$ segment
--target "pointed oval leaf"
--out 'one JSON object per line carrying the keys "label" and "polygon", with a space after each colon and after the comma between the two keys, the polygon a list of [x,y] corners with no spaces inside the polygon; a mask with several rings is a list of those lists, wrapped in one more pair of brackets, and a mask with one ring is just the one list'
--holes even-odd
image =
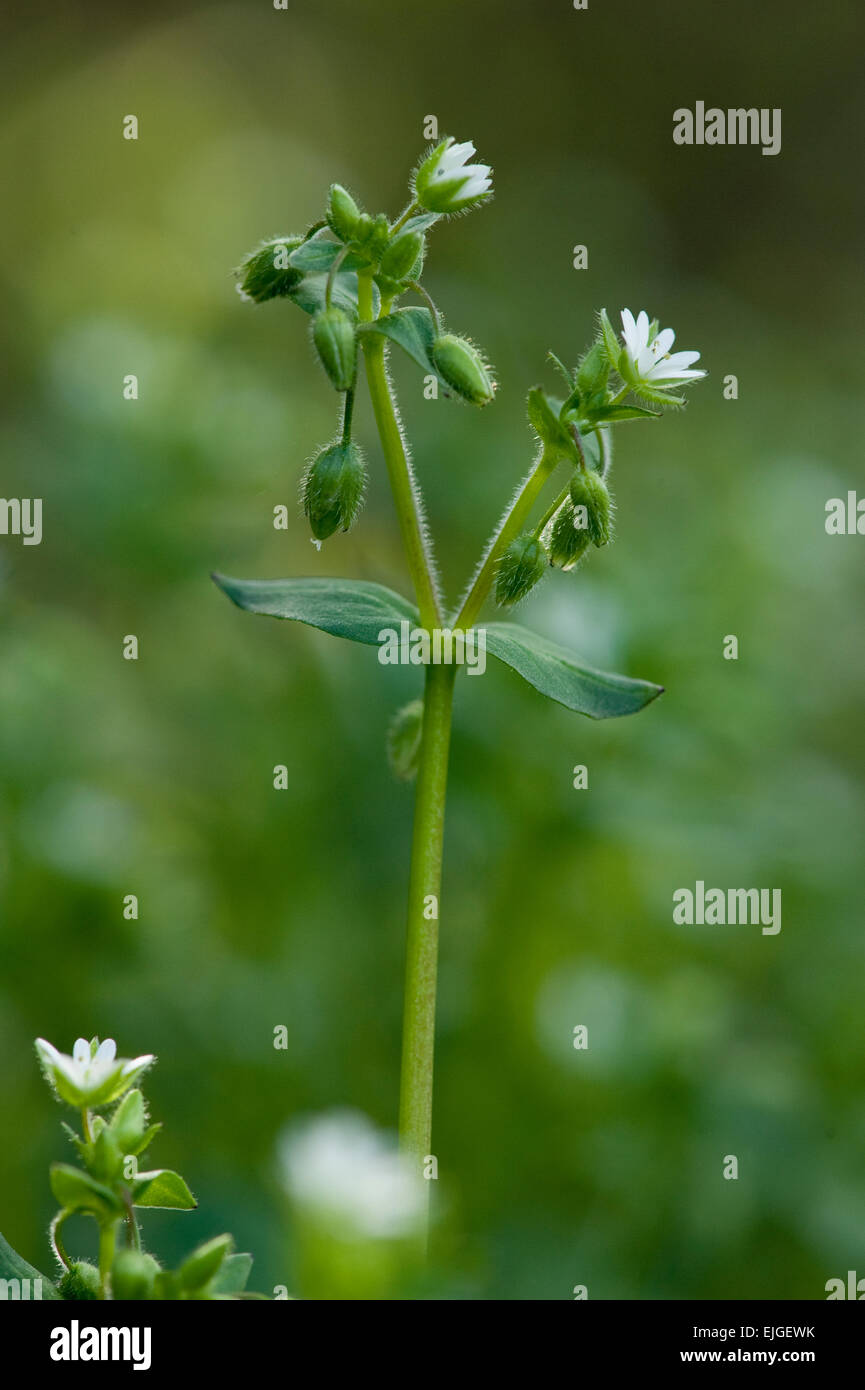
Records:
{"label": "pointed oval leaf", "polygon": [[257,614],[298,621],[340,637],[370,645],[378,645],[381,628],[398,628],[401,621],[418,622],[418,613],[414,606],[400,595],[376,583],[344,579],[306,578],[271,580],[243,580],[214,573],[213,580],[238,607]]}
{"label": "pointed oval leaf", "polygon": [[488,651],[519,674],[539,692],[574,711],[596,719],[616,717],[637,712],[661,694],[663,688],[650,682],[599,671],[580,662],[567,650],[527,629],[508,623],[493,623],[486,626],[486,641]]}
{"label": "pointed oval leaf", "polygon": [[[328,271],[336,258],[343,249],[343,243],[328,239],[321,231],[305,241],[289,255],[289,263],[296,269],[306,272]],[[341,263],[341,269],[350,270],[358,268],[367,263],[353,252],[349,252]]]}
{"label": "pointed oval leaf", "polygon": [[[324,272],[311,272],[304,275],[298,284],[288,292],[288,297],[306,313],[313,315],[323,311],[326,306],[326,290],[328,275]],[[358,297],[357,276],[353,271],[347,272],[341,269],[334,278],[331,303],[356,319],[358,311],[357,306]]]}
{"label": "pointed oval leaf", "polygon": [[171,1170],[154,1170],[139,1173],[133,1187],[133,1206],[140,1207],[185,1210],[191,1210],[197,1208],[197,1203],[183,1178],[177,1173]]}
{"label": "pointed oval leaf", "polygon": [[362,324],[360,332],[366,334],[372,333],[384,336],[396,344],[429,375],[436,376],[444,395],[453,396],[453,390],[441,375],[432,359],[431,351],[436,335],[432,317],[428,309],[420,306],[409,306],[393,311],[390,315]]}
{"label": "pointed oval leaf", "polygon": [[122,1211],[122,1204],[110,1188],[99,1182],[87,1173],[70,1165],[56,1163],[51,1166],[49,1175],[52,1192],[61,1207],[69,1211],[86,1211],[101,1216],[117,1214]]}

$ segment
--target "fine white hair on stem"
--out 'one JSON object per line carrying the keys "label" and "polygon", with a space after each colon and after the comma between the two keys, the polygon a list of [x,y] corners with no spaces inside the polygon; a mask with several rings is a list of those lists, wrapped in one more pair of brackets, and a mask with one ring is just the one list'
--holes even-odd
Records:
{"label": "fine white hair on stem", "polygon": [[462,609],[503,530],[516,504],[525,488],[537,469],[544,451],[543,445],[540,445],[528,471],[517,485],[471,576],[452,617],[456,617]]}
{"label": "fine white hair on stem", "polygon": [[445,611],[440,577],[435,557],[434,545],[426,514],[425,500],[412,464],[411,451],[402,422],[397,398],[389,371],[388,354],[389,344],[385,344],[384,365],[386,383],[405,459],[407,476],[412,495],[420,539],[426,562],[434,598],[440,612]]}

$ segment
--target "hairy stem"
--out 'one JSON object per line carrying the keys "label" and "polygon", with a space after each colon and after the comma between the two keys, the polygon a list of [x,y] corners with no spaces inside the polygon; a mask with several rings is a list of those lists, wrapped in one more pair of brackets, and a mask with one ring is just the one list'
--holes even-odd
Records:
{"label": "hairy stem", "polygon": [[[366,333],[363,338],[363,350],[368,384],[377,426],[387,467],[407,560],[423,627],[429,629],[442,626],[441,607],[434,580],[434,571],[423,530],[417,490],[397,418],[387,378],[384,356],[385,339],[379,333]],[[372,319],[372,282],[369,274],[360,274],[359,279],[359,311],[362,322]]]}
{"label": "hairy stem", "polygon": [[536,500],[560,459],[557,453],[543,448],[505,514],[487,549],[486,553],[452,626],[455,630],[464,630],[473,626],[492,586],[499,560],[509,544],[521,531]]}
{"label": "hairy stem", "polygon": [[114,1258],[116,1240],[117,1222],[113,1220],[100,1225],[98,1264],[103,1299],[108,1297],[110,1273]]}
{"label": "hairy stem", "polygon": [[416,796],[409,892],[405,995],[399,1126],[401,1145],[419,1167],[430,1151],[432,1106],[439,905],[440,897],[444,823],[455,665],[429,665],[426,669],[423,727]]}

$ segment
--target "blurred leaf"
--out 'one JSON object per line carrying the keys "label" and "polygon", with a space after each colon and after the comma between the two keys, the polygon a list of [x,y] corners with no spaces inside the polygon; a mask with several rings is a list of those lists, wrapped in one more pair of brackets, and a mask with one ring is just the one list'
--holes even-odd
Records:
{"label": "blurred leaf", "polygon": [[38,1271],[22,1258],[8,1243],[0,1232],[0,1280],[31,1280],[31,1297],[33,1297],[32,1280],[41,1280],[41,1299],[46,1300],[59,1300],[60,1296],[52,1281]]}
{"label": "blurred leaf", "polygon": [[[296,268],[305,272],[327,272],[343,248],[342,243],[328,239],[319,232],[294,250],[289,257],[290,264]],[[349,252],[341,264],[341,270],[355,270],[367,263],[353,252]]]}
{"label": "blurred leaf", "polygon": [[101,1216],[118,1214],[122,1209],[122,1205],[111,1190],[82,1171],[66,1164],[52,1164],[50,1171],[50,1183],[52,1192],[62,1208],[69,1211],[86,1211]]}
{"label": "blurred leaf", "polygon": [[541,693],[572,710],[596,719],[616,717],[637,712],[662,693],[662,687],[651,683],[597,670],[579,663],[567,650],[524,628],[513,624],[493,623],[486,626],[487,650],[517,672]]}
{"label": "blurred leaf", "polygon": [[257,614],[299,621],[334,635],[370,645],[378,645],[381,627],[397,627],[405,619],[414,624],[418,621],[418,612],[408,600],[381,585],[372,582],[325,578],[304,578],[261,581],[236,579],[214,573],[214,581],[238,607]]}
{"label": "blurred leaf", "polygon": [[252,1268],[253,1258],[250,1253],[236,1253],[228,1256],[219,1269],[211,1284],[211,1292],[230,1295],[242,1293],[245,1289]]}

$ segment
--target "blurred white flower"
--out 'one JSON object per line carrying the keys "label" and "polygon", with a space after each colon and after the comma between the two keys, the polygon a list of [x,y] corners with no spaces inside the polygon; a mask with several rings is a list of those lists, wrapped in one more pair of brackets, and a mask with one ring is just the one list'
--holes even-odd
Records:
{"label": "blurred white flower", "polygon": [[282,1177],[289,1196],[298,1207],[340,1229],[340,1233],[350,1238],[396,1239],[411,1235],[422,1226],[426,1200],[424,1181],[414,1170],[389,1136],[376,1129],[364,1114],[349,1110],[338,1110],[291,1126],[279,1140],[279,1158]]}
{"label": "blurred white flower", "polygon": [[76,1039],[72,1055],[63,1054],[45,1039],[38,1038],[35,1044],[40,1063],[46,1078],[62,1099],[81,1109],[108,1104],[123,1094],[133,1082],[156,1059],[151,1053],[128,1060],[116,1057],[116,1042],[112,1039],[94,1040],[94,1045],[81,1038]]}

